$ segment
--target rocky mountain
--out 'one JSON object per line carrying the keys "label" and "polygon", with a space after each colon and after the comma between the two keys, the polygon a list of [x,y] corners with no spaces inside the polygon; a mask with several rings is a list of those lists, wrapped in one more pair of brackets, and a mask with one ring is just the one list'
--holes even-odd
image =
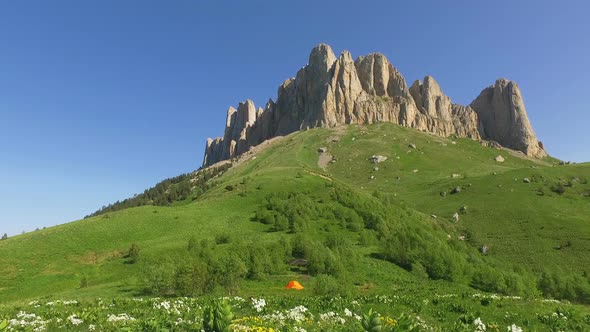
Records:
{"label": "rocky mountain", "polygon": [[354,60],[349,52],[345,51],[337,58],[328,44],[320,44],[312,49],[307,65],[298,71],[295,77],[287,80],[279,86],[277,101],[269,100],[264,109],[255,107],[254,103],[248,100],[239,104],[237,109],[229,107],[224,136],[214,139],[208,139],[203,162],[204,167],[236,157],[268,139],[315,127],[332,127],[345,124],[368,124],[376,122],[390,122],[442,136],[456,135],[462,137],[495,141],[505,147],[539,158],[547,155],[542,144],[537,139],[528,119],[520,91],[516,83],[500,78],[494,85],[487,88],[468,106],[454,104],[431,76],[426,76],[423,81],[415,81],[409,88],[404,78],[383,54],[376,53]]}

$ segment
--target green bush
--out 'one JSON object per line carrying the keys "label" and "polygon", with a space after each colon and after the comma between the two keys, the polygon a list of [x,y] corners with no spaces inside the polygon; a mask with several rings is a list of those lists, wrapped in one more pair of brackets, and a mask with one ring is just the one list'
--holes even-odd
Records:
{"label": "green bush", "polygon": [[133,243],[129,249],[128,252],[127,256],[131,264],[135,263],[139,260],[140,254],[140,249],[138,245],[134,243]]}

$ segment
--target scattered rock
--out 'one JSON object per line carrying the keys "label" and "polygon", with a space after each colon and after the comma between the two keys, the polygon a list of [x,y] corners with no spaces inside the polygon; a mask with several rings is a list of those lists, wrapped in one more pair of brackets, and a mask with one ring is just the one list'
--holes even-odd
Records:
{"label": "scattered rock", "polygon": [[379,167],[375,167],[374,166],[373,171],[379,171]]}
{"label": "scattered rock", "polygon": [[328,151],[326,147],[320,147],[318,150],[319,153],[326,153]]}
{"label": "scattered rock", "polygon": [[460,212],[463,214],[467,213],[467,206],[463,206],[460,208]]}
{"label": "scattered rock", "polygon": [[480,249],[480,252],[483,254],[487,254],[489,251],[489,247],[487,245],[483,245]]}
{"label": "scattered rock", "polygon": [[451,144],[456,145],[456,141],[451,141]]}
{"label": "scattered rock", "polygon": [[501,162],[500,163],[505,161],[505,159],[500,155],[499,155],[495,157],[495,161],[497,162]]}
{"label": "scattered rock", "polygon": [[413,143],[411,143],[407,146],[413,149],[417,149],[416,145]]}
{"label": "scattered rock", "polygon": [[389,157],[378,155],[374,155],[368,159],[372,162],[370,163],[374,163],[374,164],[383,162],[387,160],[388,158]]}
{"label": "scattered rock", "polygon": [[447,196],[447,192],[446,191],[442,191],[441,193],[440,191],[440,196],[442,197],[446,197]]}
{"label": "scattered rock", "polygon": [[435,219],[437,219],[437,216],[434,214],[432,214],[431,217]]}
{"label": "scattered rock", "polygon": [[415,169],[411,172],[416,173],[420,170],[416,169]]}
{"label": "scattered rock", "polygon": [[375,178],[375,176],[371,175],[369,178],[369,179],[374,180]]}
{"label": "scattered rock", "polygon": [[528,178],[524,178],[523,181],[525,183],[531,183],[531,180]]}
{"label": "scattered rock", "polygon": [[463,235],[459,236],[458,235],[458,239],[461,241],[465,241],[466,237]]}
{"label": "scattered rock", "polygon": [[352,141],[355,141],[357,139],[354,137],[353,136]]}
{"label": "scattered rock", "polygon": [[452,175],[451,173],[451,178],[455,179],[456,178],[460,178],[461,176],[461,174],[457,174],[453,173]]}
{"label": "scattered rock", "polygon": [[452,217],[452,218],[454,222],[458,222],[459,220],[459,215],[458,213],[454,213]]}
{"label": "scattered rock", "polygon": [[456,194],[460,192],[461,192],[462,188],[460,186],[456,186],[458,187],[453,188],[451,192],[451,194]]}

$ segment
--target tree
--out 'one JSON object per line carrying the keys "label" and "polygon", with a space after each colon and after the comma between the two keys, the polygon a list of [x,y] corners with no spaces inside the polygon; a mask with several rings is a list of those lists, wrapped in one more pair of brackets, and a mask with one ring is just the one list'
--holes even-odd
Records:
{"label": "tree", "polygon": [[8,239],[8,236],[5,232],[4,234],[1,239],[1,240],[5,240]]}

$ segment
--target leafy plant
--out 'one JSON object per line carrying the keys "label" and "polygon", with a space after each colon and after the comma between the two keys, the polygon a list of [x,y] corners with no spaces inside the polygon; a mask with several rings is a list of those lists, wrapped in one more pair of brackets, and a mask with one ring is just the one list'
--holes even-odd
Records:
{"label": "leafy plant", "polygon": [[383,328],[380,315],[371,308],[367,313],[362,316],[361,323],[362,327],[365,332],[377,332],[382,331],[382,327]]}
{"label": "leafy plant", "polygon": [[229,332],[232,319],[233,319],[233,315],[231,307],[225,300],[221,300],[217,299],[211,305],[204,307],[203,327],[205,332]]}

